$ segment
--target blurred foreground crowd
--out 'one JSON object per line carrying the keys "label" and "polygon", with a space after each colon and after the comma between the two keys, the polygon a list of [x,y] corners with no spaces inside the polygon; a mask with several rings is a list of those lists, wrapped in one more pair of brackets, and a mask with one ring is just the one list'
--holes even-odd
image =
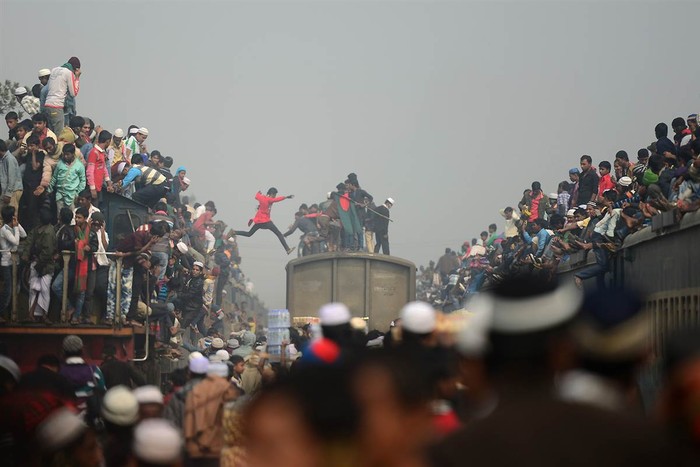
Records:
{"label": "blurred foreground crowd", "polygon": [[[229,290],[251,293],[252,286],[239,269],[240,259],[234,235],[222,221],[215,219],[217,208],[213,201],[191,204],[185,193],[192,184],[183,165],[172,172],[174,158],[147,148],[148,129],[137,124],[109,131],[95,124],[94,119],[77,115],[76,104],[82,72],[81,60],[72,56],[67,62],[52,69],[41,69],[38,74],[39,83],[29,92],[23,86],[15,90],[16,98],[28,118],[20,120],[18,112],[12,111],[4,115],[9,132],[7,140],[0,140],[0,212],[2,219],[0,234],[2,285],[0,292],[0,324],[10,319],[12,291],[12,252],[19,252],[20,270],[28,270],[29,318],[37,323],[52,324],[62,306],[64,282],[69,282],[65,319],[73,325],[94,324],[114,325],[118,317],[127,324],[140,326],[146,315],[159,324],[158,342],[169,344],[173,334],[193,324],[205,336],[204,316],[222,319],[221,304],[230,280],[233,286]],[[116,227],[115,215],[108,219],[102,212],[113,203],[129,203],[119,196],[141,203],[126,204],[130,217],[121,216],[123,225]],[[134,215],[147,208],[148,217],[142,226],[134,225]],[[62,252],[70,252],[69,266],[63,267]],[[108,232],[121,232],[110,240]],[[118,281],[122,294],[117,298]]]}
{"label": "blurred foreground crowd", "polygon": [[672,120],[673,139],[669,138],[669,129],[666,123],[658,123],[654,129],[655,139],[649,146],[639,149],[634,162],[625,150],[619,150],[611,160],[594,161],[589,155],[580,156],[579,166],[569,169],[568,179],[558,183],[556,192],[546,193],[538,180],[525,190],[516,208],[509,206],[499,211],[505,222],[501,229],[494,223],[469,242],[464,242],[459,252],[447,248],[437,262],[431,261],[427,267],[421,266],[418,277],[418,296],[446,310],[460,308],[468,296],[481,290],[485,284],[497,282],[506,274],[529,271],[548,277],[555,273],[560,264],[586,263],[589,253],[594,259],[590,265],[577,271],[575,275],[578,284],[593,278],[602,287],[612,258],[630,234],[651,226],[654,219],[670,215],[671,220],[663,225],[678,224],[684,213],[697,211],[700,206],[700,133],[697,113],[686,118],[678,117]]}
{"label": "blurred foreground crowd", "polygon": [[[105,359],[99,367],[85,363],[81,338],[68,335],[63,342],[63,361],[52,355],[41,357],[35,371],[25,374],[8,357],[0,356],[0,408],[4,416],[0,432],[0,447],[5,465],[52,466],[267,466],[271,467],[412,466],[622,466],[697,465],[700,457],[698,366],[700,362],[700,331],[693,328],[667,338],[662,354],[650,355],[648,347],[649,315],[642,310],[640,297],[629,291],[607,289],[587,296],[573,284],[560,284],[529,274],[505,278],[491,290],[475,296],[461,326],[453,330],[431,306],[423,302],[407,303],[387,335],[371,337],[345,306],[336,302],[320,308],[318,332],[305,325],[308,334],[290,336],[300,347],[301,358],[288,358],[284,350],[276,362],[263,346],[244,357],[217,341],[204,352],[192,352],[186,372],[175,372],[169,389],[143,385],[143,379],[129,364],[116,360],[114,348],[105,349]],[[659,367],[661,377],[655,383],[644,379],[639,370],[651,364]]]}

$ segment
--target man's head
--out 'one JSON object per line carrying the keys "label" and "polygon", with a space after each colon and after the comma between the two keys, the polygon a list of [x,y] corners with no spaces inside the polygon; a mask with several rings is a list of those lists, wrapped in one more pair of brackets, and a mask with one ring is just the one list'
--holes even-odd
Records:
{"label": "man's head", "polygon": [[533,231],[536,233],[540,232],[542,229],[546,229],[548,227],[548,223],[546,220],[542,219],[536,219],[533,224]]}
{"label": "man's head", "polygon": [[[62,153],[62,157],[63,161],[67,164],[71,164],[75,159],[75,146],[72,144],[66,144],[63,146]],[[44,148],[48,151],[46,147]],[[49,139],[51,138],[46,138]]]}
{"label": "man's head", "polygon": [[611,172],[611,165],[609,161],[601,161],[598,165],[601,177],[602,176],[606,175]]}
{"label": "man's head", "polygon": [[135,138],[139,144],[143,143],[148,138],[149,132],[147,128],[143,127],[142,127],[138,129],[136,135],[135,133]]}
{"label": "man's head", "polygon": [[513,208],[509,206],[504,209],[505,218],[508,220],[512,219],[513,213]]}
{"label": "man's head", "polygon": [[14,90],[14,94],[18,102],[21,102],[22,99],[28,95],[28,90],[24,87],[19,87]]}
{"label": "man's head", "polygon": [[195,277],[201,276],[203,274],[204,266],[202,262],[196,261],[194,264],[192,268],[192,275]]}
{"label": "man's head", "polygon": [[0,215],[4,224],[11,225],[15,219],[16,211],[14,207],[15,206],[7,205],[0,210]]}
{"label": "man's head", "polygon": [[233,370],[235,374],[240,375],[245,371],[245,361],[243,357],[239,355],[235,355],[231,356],[230,361],[231,362],[233,366]]}
{"label": "man's head", "polygon": [[81,126],[79,134],[85,138],[85,139],[89,139],[94,128],[92,120],[89,118],[85,117],[83,120],[83,125]]}
{"label": "man's head", "polygon": [[495,224],[490,224],[488,228],[489,233],[492,234],[496,232],[497,230],[497,225]]}
{"label": "man's head", "polygon": [[[77,197],[77,204],[78,206],[83,207],[89,210],[92,204],[92,198],[91,193],[89,189],[86,189],[79,193]],[[64,145],[64,149],[65,151],[65,147]]]}
{"label": "man's head", "polygon": [[646,148],[642,148],[638,150],[637,155],[637,159],[640,164],[645,165],[648,161],[650,155],[650,151]]}
{"label": "man's head", "polygon": [[70,207],[65,206],[64,205],[59,212],[59,220],[61,224],[65,225],[69,225],[73,222],[74,216],[73,212]]}
{"label": "man's head", "polygon": [[97,145],[101,147],[102,149],[106,149],[109,145],[112,138],[112,134],[108,131],[106,130],[102,130],[99,134],[98,136]]}
{"label": "man's head", "polygon": [[384,203],[387,208],[390,209],[393,207],[394,203],[394,202],[393,198],[390,197],[386,199],[385,203]]}
{"label": "man's head", "polygon": [[85,227],[89,213],[89,212],[86,208],[82,207],[78,207],[75,212],[75,225],[81,229]]}
{"label": "man's head", "polygon": [[47,116],[43,113],[38,113],[33,116],[32,119],[35,134],[42,133],[46,129],[48,121]]}
{"label": "man's head", "polygon": [[37,363],[37,368],[45,368],[50,370],[56,374],[59,370],[61,365],[59,359],[56,355],[50,354],[44,354],[38,358]]}
{"label": "man's head", "polygon": [[26,141],[28,150],[32,152],[37,151],[40,149],[40,140],[38,135],[31,133],[27,139]]}
{"label": "man's head", "polygon": [[100,212],[96,212],[92,214],[90,219],[91,229],[92,230],[96,232],[100,231],[105,224],[105,220],[104,215]]}
{"label": "man's head", "polygon": [[43,226],[47,225],[52,224],[54,212],[49,208],[47,207],[43,207],[39,212],[39,216],[40,224]]}
{"label": "man's head", "polygon": [[74,73],[79,74],[81,71],[81,64],[80,60],[76,57],[72,57],[68,60],[68,64],[72,66]]}
{"label": "man's head", "polygon": [[687,124],[691,132],[691,133],[695,133],[698,128],[698,118],[697,114],[692,114],[687,117]]}
{"label": "man's head", "polygon": [[75,335],[67,335],[63,340],[62,344],[63,352],[66,357],[78,356],[82,355],[83,347],[83,341],[79,336]]}
{"label": "man's head", "polygon": [[9,130],[10,130],[14,129],[17,125],[19,120],[18,114],[13,111],[6,113],[5,118],[6,124]]}
{"label": "man's head", "polygon": [[76,135],[80,135],[82,131],[82,129],[85,124],[85,120],[83,117],[79,116],[74,116],[70,118],[69,123],[70,128],[71,128]]}
{"label": "man's head", "polygon": [[50,76],[51,70],[49,69],[40,69],[38,73],[38,78],[42,86],[46,86],[48,82]]}
{"label": "man's head", "polygon": [[672,122],[672,126],[673,130],[676,135],[679,135],[687,128],[685,120],[681,117],[675,117]]}
{"label": "man's head", "polygon": [[661,122],[663,123],[658,123],[655,127],[655,136],[659,139],[665,137],[667,137],[668,133],[668,127],[665,123]]}
{"label": "man's head", "polygon": [[541,191],[541,183],[538,181],[533,181],[531,185],[531,194],[533,197],[538,196]]}
{"label": "man's head", "polygon": [[615,160],[620,162],[621,166],[625,168],[629,166],[629,157],[626,151],[622,150],[621,150],[616,153]]}
{"label": "man's head", "polygon": [[583,155],[580,159],[580,164],[581,170],[584,174],[585,173],[591,168],[592,164],[592,159],[591,157],[587,155]]}
{"label": "man's head", "polygon": [[482,241],[486,241],[488,238],[488,233],[487,231],[483,231],[480,233],[480,237]]}
{"label": "man's head", "polygon": [[121,145],[124,137],[124,133],[123,129],[119,128],[117,128],[114,132],[112,139],[112,144],[116,147],[122,146]]}
{"label": "man's head", "polygon": [[267,195],[273,197],[277,195],[278,191],[275,187],[272,187],[267,190]]}
{"label": "man's head", "polygon": [[46,137],[41,144],[42,148],[49,154],[53,155],[55,153],[56,149],[56,142],[53,138],[49,137]]}
{"label": "man's head", "polygon": [[150,161],[153,166],[156,167],[160,166],[162,162],[162,156],[160,152],[161,151],[155,150],[151,152],[150,157]]}
{"label": "man's head", "polygon": [[159,238],[163,237],[171,231],[170,227],[167,222],[163,221],[158,221],[153,223],[150,232],[151,236]]}

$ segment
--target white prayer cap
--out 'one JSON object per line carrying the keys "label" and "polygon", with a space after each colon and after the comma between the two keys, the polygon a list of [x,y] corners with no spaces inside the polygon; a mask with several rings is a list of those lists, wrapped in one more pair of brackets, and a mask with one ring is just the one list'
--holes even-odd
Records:
{"label": "white prayer cap", "polygon": [[118,138],[122,138],[124,137],[124,133],[123,129],[119,128],[117,128],[114,132],[113,136]]}
{"label": "white prayer cap", "polygon": [[386,203],[387,202],[391,204],[394,205],[395,203],[393,198],[390,197],[386,199]]}
{"label": "white prayer cap", "polygon": [[350,312],[346,305],[337,302],[335,303],[329,303],[321,307],[319,311],[319,316],[322,326],[334,326],[349,323],[351,318]]}
{"label": "white prayer cap", "polygon": [[149,134],[148,128],[142,127],[137,130],[137,133],[139,133],[145,136],[148,136]]}
{"label": "white prayer cap", "polygon": [[67,407],[63,407],[56,410],[52,413],[38,426],[36,434],[37,444],[40,449],[50,452],[60,450],[79,438],[86,431],[87,426],[77,414]]}
{"label": "white prayer cap", "polygon": [[482,311],[469,313],[469,317],[465,325],[459,332],[457,336],[456,348],[459,353],[467,357],[477,357],[483,355],[488,348],[488,331],[491,323],[492,315],[490,310],[484,310]]}
{"label": "white prayer cap", "polygon": [[217,337],[212,340],[211,347],[215,349],[223,349],[224,347],[224,343],[223,339]]}
{"label": "white prayer cap", "polygon": [[129,134],[132,135],[138,133],[139,129],[140,128],[134,127],[133,127],[129,130]]}
{"label": "white prayer cap", "polygon": [[117,166],[117,170],[119,173],[123,172],[124,168],[126,168],[126,162],[119,162]]}
{"label": "white prayer cap", "polygon": [[136,388],[132,391],[134,395],[139,404],[164,404],[164,398],[162,393],[159,388],[153,385],[147,385]]}
{"label": "white prayer cap", "polygon": [[230,359],[230,355],[229,354],[226,350],[222,349],[220,350],[218,350],[215,355],[218,357],[219,357],[220,361],[225,363],[227,361]]}
{"label": "white prayer cap", "polygon": [[207,371],[207,375],[212,375],[227,378],[229,373],[228,366],[224,363],[217,361],[210,363]]}
{"label": "white prayer cap", "polygon": [[203,357],[203,354],[200,352],[196,351],[189,353],[188,361],[192,361],[194,359],[199,357]]}
{"label": "white prayer cap", "polygon": [[574,216],[576,211],[575,209],[569,209],[566,214],[566,216]]}
{"label": "white prayer cap", "polygon": [[555,201],[558,197],[557,193],[550,193],[548,196],[549,199],[555,199]]}
{"label": "white prayer cap", "polygon": [[184,254],[188,253],[189,249],[187,245],[184,242],[180,241],[176,244],[177,249],[181,252],[180,253]]}
{"label": "white prayer cap", "polygon": [[516,297],[497,295],[493,292],[484,292],[477,295],[467,303],[466,308],[475,313],[486,312],[492,315],[490,330],[504,334],[523,334],[546,330],[557,326],[566,322],[575,316],[583,299],[583,294],[571,281],[557,286],[554,290],[532,296]]}
{"label": "white prayer cap", "polygon": [[182,439],[177,429],[168,421],[164,419],[155,418],[142,421],[134,430],[132,448],[134,456],[141,461],[155,465],[168,465],[176,463],[180,460],[182,449]]}
{"label": "white prayer cap", "polygon": [[19,382],[21,374],[20,368],[18,366],[13,360],[8,357],[0,355],[0,368],[6,370],[13,378],[17,382]]}
{"label": "white prayer cap", "polygon": [[193,266],[196,266],[201,268],[202,269],[204,268],[204,264],[203,263],[199,261],[195,261],[193,264]]}
{"label": "white prayer cap", "polygon": [[189,361],[189,372],[196,374],[206,374],[210,364],[208,359],[200,354],[200,356],[194,358]]}
{"label": "white prayer cap", "polygon": [[19,96],[25,94],[27,94],[27,89],[24,87],[17,87],[14,92],[15,96]]}
{"label": "white prayer cap", "polygon": [[420,301],[414,301],[405,305],[400,312],[401,322],[402,329],[417,334],[426,334],[434,331],[436,326],[436,313],[432,306],[427,303]]}
{"label": "white prayer cap", "polygon": [[39,70],[38,75],[39,78],[50,75],[51,71],[50,69],[45,68]]}
{"label": "white prayer cap", "polygon": [[138,420],[138,415],[139,405],[137,399],[130,389],[122,385],[118,385],[108,390],[105,394],[102,405],[101,413],[104,419],[116,425],[123,426],[130,426]]}
{"label": "white prayer cap", "polygon": [[618,184],[624,187],[626,187],[632,184],[632,180],[631,177],[627,176],[623,176],[618,180]]}

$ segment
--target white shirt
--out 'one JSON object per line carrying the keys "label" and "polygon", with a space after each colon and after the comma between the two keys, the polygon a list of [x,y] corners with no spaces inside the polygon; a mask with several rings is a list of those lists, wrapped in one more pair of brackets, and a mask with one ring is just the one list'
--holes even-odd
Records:
{"label": "white shirt", "polygon": [[[88,215],[87,221],[88,223],[91,219],[92,214],[96,212],[100,212],[100,209],[96,207],[92,204],[88,210],[89,214]],[[74,218],[71,222],[71,225],[75,225],[75,215],[77,211],[76,207],[73,211]]]}
{"label": "white shirt", "polygon": [[98,244],[98,248],[95,256],[98,266],[109,266],[110,262],[106,254],[106,249],[109,243],[109,237],[106,231],[105,231],[104,235],[107,242],[107,245],[103,244],[102,240],[102,236],[101,232],[97,232]]}
{"label": "white shirt", "polygon": [[[18,227],[10,228],[9,224],[4,224],[0,229],[0,250],[10,250],[16,253],[21,238],[26,238],[26,233],[22,226],[18,224]],[[10,251],[3,251],[0,260],[0,266],[11,266],[12,264]]]}

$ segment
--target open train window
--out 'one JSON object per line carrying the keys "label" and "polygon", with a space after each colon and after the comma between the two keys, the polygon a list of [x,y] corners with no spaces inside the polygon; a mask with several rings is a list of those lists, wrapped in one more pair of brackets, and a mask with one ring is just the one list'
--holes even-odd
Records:
{"label": "open train window", "polygon": [[112,234],[113,238],[109,239],[112,246],[117,244],[136,229],[144,222],[140,214],[140,213],[130,212],[125,212],[115,215],[113,219]]}

